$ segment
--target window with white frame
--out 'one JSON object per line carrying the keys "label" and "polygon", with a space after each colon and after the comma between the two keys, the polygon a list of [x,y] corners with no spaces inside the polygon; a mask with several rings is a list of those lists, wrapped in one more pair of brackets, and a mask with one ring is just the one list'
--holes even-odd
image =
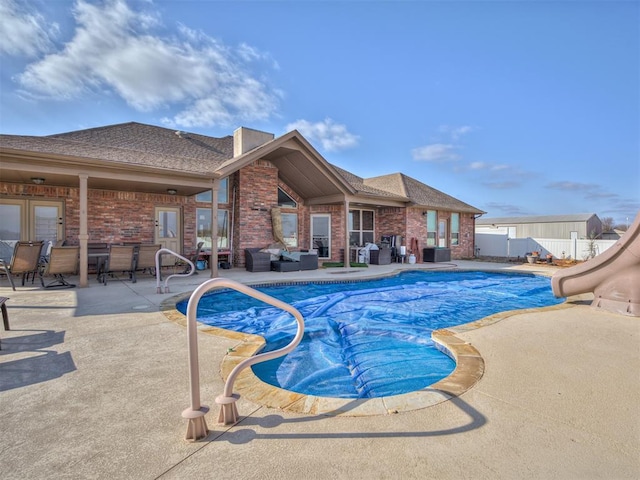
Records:
{"label": "window with white frame", "polygon": [[450,242],[450,246],[459,246],[459,238],[460,234],[459,230],[460,226],[459,217],[460,219],[460,213],[452,213],[450,221],[450,236],[451,234]]}
{"label": "window with white frame", "polygon": [[283,239],[287,247],[298,247],[298,215],[295,213],[281,213],[281,218]]}
{"label": "window with white frame", "polygon": [[349,210],[349,230],[350,246],[363,246],[367,243],[374,243],[374,210],[357,210]]}
{"label": "window with white frame", "polygon": [[426,213],[426,225],[427,231],[426,246],[436,246],[437,232],[437,212],[429,209]]}
{"label": "window with white frame", "polygon": [[[211,209],[197,208],[196,210],[197,222],[197,242],[204,242],[203,248],[212,249],[212,234]],[[218,220],[217,245],[218,249],[225,250],[229,248],[229,212],[226,210],[218,210]]]}

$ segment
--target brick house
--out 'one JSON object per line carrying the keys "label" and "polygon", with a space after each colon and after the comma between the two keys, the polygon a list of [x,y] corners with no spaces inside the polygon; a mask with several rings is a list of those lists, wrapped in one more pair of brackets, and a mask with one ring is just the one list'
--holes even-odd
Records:
{"label": "brick house", "polygon": [[0,135],[0,241],[66,239],[67,243],[81,246],[80,285],[87,286],[87,244],[94,242],[157,242],[177,252],[187,252],[201,239],[211,249],[212,277],[217,275],[219,253],[228,253],[233,266],[244,267],[244,248],[264,247],[275,242],[272,227],[272,214],[281,216],[284,242],[293,249],[318,248],[320,260],[341,260],[346,248],[380,241],[382,235],[400,235],[409,249],[411,238],[420,246],[450,247],[453,259],[473,258],[475,219],[484,212],[401,173],[364,179],[327,162],[300,133],[295,130],[276,138],[271,134],[241,127],[231,136],[217,138],[138,123],[126,123],[47,136]]}

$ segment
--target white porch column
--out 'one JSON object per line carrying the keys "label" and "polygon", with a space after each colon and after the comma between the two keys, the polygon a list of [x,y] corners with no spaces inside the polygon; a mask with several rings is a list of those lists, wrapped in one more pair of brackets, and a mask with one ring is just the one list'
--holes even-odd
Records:
{"label": "white porch column", "polygon": [[344,213],[345,211],[344,220],[345,235],[344,242],[344,263],[343,268],[348,269],[350,268],[350,246],[349,223],[349,199],[345,197],[344,206]]}
{"label": "white porch column", "polygon": [[80,207],[79,214],[79,234],[78,236],[80,248],[79,259],[80,280],[79,287],[88,287],[88,212],[87,214],[88,206],[88,175],[84,174],[79,174],[79,203]]}
{"label": "white porch column", "polygon": [[212,279],[218,277],[218,263],[219,265],[218,256],[218,195],[220,184],[220,179],[214,179],[212,189],[212,210],[211,219],[212,217],[211,233],[212,243],[210,261],[210,273]]}

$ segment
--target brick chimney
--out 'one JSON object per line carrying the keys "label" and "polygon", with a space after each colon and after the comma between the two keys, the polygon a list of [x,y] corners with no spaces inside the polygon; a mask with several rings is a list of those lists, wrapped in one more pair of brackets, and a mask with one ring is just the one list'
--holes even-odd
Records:
{"label": "brick chimney", "polygon": [[274,134],[251,129],[244,127],[240,127],[234,131],[234,157],[239,156],[249,151],[274,139]]}

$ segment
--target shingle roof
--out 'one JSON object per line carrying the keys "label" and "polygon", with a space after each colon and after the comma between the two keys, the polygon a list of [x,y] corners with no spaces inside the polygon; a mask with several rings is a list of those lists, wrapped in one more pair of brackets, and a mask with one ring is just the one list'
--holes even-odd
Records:
{"label": "shingle roof", "polygon": [[592,213],[586,213],[584,214],[552,215],[540,216],[499,217],[484,217],[476,220],[476,225],[510,224],[537,223],[581,222],[590,220],[596,214]]}
{"label": "shingle roof", "polygon": [[413,203],[418,206],[442,210],[473,213],[480,214],[485,212],[440,191],[402,173],[386,175],[365,179],[364,183],[369,186],[390,191],[408,198]]}
{"label": "shingle roof", "polygon": [[[40,137],[30,136],[0,135],[0,147],[10,149],[79,158],[101,160],[117,163],[134,165],[213,176],[215,171],[233,159],[233,136],[218,138],[133,122],[124,123]],[[429,208],[463,212],[486,213],[401,173],[365,179],[332,164],[339,175],[356,190],[359,195],[386,198]]]}
{"label": "shingle roof", "polygon": [[367,184],[365,179],[334,165],[332,165],[338,172],[358,193],[366,195],[372,195],[396,199],[403,201],[407,201],[407,197],[396,192],[378,188]]}
{"label": "shingle roof", "polygon": [[131,122],[52,135],[44,138],[54,138],[84,143],[92,145],[98,145],[148,153],[159,153],[165,155],[185,158],[226,160],[233,157],[233,136],[228,136],[220,138],[178,131],[161,127]]}
{"label": "shingle roof", "polygon": [[212,174],[224,161],[233,156],[233,137],[214,138],[190,133],[179,136],[171,129],[132,122],[41,137],[30,136],[0,135],[0,147],[58,155],[105,160],[116,163],[128,164],[195,173]]}

